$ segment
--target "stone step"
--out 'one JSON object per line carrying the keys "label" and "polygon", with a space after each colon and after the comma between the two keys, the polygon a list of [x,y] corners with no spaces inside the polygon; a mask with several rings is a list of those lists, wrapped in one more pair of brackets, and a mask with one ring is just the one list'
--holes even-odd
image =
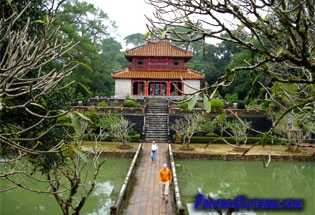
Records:
{"label": "stone step", "polygon": [[148,120],[147,118],[146,123],[146,124],[155,125],[160,125],[167,124],[167,119],[160,119],[156,118],[158,119],[152,119]]}
{"label": "stone step", "polygon": [[168,132],[167,131],[165,132],[146,132],[145,135],[146,137],[153,136],[168,136]]}
{"label": "stone step", "polygon": [[145,115],[146,119],[144,127],[145,132],[144,139],[146,141],[152,141],[153,139],[157,141],[168,141],[169,137],[168,118],[168,109],[169,105],[166,100],[158,101],[153,99],[149,101],[148,100],[148,105],[146,106]]}
{"label": "stone step", "polygon": [[151,113],[146,113],[145,116],[148,117],[155,116],[158,117],[156,116],[161,117],[167,117],[168,114],[167,113],[155,112],[149,112]]}

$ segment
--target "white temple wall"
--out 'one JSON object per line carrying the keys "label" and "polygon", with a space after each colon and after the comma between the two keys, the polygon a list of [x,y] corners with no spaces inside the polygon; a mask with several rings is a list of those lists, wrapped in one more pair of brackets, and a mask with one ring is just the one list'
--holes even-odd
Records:
{"label": "white temple wall", "polygon": [[131,80],[129,79],[115,79],[115,97],[120,98],[125,98],[128,94],[130,97],[131,91]]}
{"label": "white temple wall", "polygon": [[200,88],[200,80],[185,80],[184,83],[184,90],[185,94],[190,94],[196,92],[196,88],[198,91]]}

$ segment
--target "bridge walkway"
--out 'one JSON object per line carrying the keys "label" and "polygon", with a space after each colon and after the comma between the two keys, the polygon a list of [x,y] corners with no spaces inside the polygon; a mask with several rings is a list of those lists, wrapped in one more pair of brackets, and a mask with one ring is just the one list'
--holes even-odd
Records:
{"label": "bridge walkway", "polygon": [[174,202],[173,197],[173,190],[171,185],[168,199],[168,203],[162,200],[162,194],[161,187],[158,182],[158,173],[163,164],[168,162],[168,143],[160,143],[156,142],[159,148],[156,153],[156,163],[152,162],[150,157],[151,149],[151,143],[143,143],[142,156],[136,170],[135,175],[134,184],[130,193],[129,199],[127,201],[127,205],[123,212],[124,215],[137,215],[141,214],[150,215],[171,215],[175,214],[175,210],[173,206]]}

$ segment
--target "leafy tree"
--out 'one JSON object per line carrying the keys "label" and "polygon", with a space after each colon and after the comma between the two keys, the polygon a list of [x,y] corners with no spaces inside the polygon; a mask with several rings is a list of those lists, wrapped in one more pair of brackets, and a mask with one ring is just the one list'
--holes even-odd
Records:
{"label": "leafy tree", "polygon": [[216,124],[215,120],[213,120],[208,116],[201,116],[199,120],[198,119],[199,127],[199,131],[201,132],[205,132],[210,133],[214,132],[215,129],[217,125]]}
{"label": "leafy tree", "polygon": [[[11,0],[9,1],[5,0],[1,0],[0,3],[0,18],[4,18],[5,19],[9,18],[12,14],[17,13],[21,13],[23,10],[23,16],[20,16],[18,20],[15,21],[13,26],[11,28],[16,30],[22,27],[27,23],[28,23],[28,34],[33,37],[41,34],[44,27],[40,21],[40,20],[44,20],[45,18],[51,11],[46,9],[48,6],[48,1],[44,0],[35,0],[30,3],[30,1],[24,0]],[[32,22],[27,21],[30,17],[32,21]],[[11,22],[8,22],[3,25],[6,25],[10,23]]]}
{"label": "leafy tree", "polygon": [[[61,5],[56,17],[57,20],[56,25],[63,23],[60,33],[67,38],[80,42],[71,52],[67,53],[68,59],[74,60],[81,63],[75,70],[69,78],[76,81],[82,85],[77,85],[75,90],[76,94],[80,93],[86,97],[98,95],[112,95],[114,90],[114,82],[110,76],[113,71],[121,69],[127,62],[121,52],[121,44],[110,37],[110,33],[114,31],[116,28],[115,22],[109,19],[106,13],[99,8],[95,8],[93,4],[78,0],[70,0]],[[86,88],[82,87],[83,84]]]}
{"label": "leafy tree", "polygon": [[140,33],[137,33],[129,35],[128,36],[124,38],[124,39],[126,46],[131,45],[134,47],[136,47],[142,45],[146,43],[145,36],[145,35]]}
{"label": "leafy tree", "polygon": [[128,66],[128,62],[121,51],[121,44],[116,41],[112,38],[107,38],[102,41],[100,48],[100,52],[98,60],[94,63],[95,72],[92,78],[91,76],[93,85],[90,86],[91,90],[93,91],[95,95],[104,95],[108,96],[110,95],[114,95],[114,81],[111,77],[111,72],[119,70]]}
{"label": "leafy tree", "polygon": [[[77,44],[72,41],[67,42],[64,38],[56,38],[59,28],[52,28],[54,17],[49,17],[45,20],[38,20],[42,25],[42,31],[37,37],[29,35],[29,27],[33,21],[29,17],[22,27],[18,21],[29,8],[29,3],[21,12],[13,12],[11,16],[0,19],[0,45],[1,55],[0,68],[1,72],[0,91],[0,152],[2,163],[8,167],[0,172],[0,180],[9,180],[13,186],[7,189],[11,190],[18,187],[39,193],[49,193],[53,195],[62,210],[62,214],[78,214],[94,188],[98,171],[103,162],[97,159],[102,151],[95,145],[84,152],[82,142],[84,137],[88,119],[79,113],[67,111],[68,107],[72,102],[73,89],[69,86],[74,82],[64,82],[65,78],[71,75],[72,71],[79,65],[75,62],[64,58],[66,54]],[[22,178],[27,178],[34,183],[44,183],[48,185],[42,190],[36,190]],[[91,153],[94,157],[93,162],[89,163],[92,167],[87,170],[87,157]],[[90,185],[87,181],[87,173],[94,171]],[[76,196],[79,202],[73,201]],[[85,119],[80,122],[80,118]]]}
{"label": "leafy tree", "polygon": [[[182,141],[183,148],[185,148],[189,149],[190,147],[190,142],[191,138],[195,132],[200,130],[200,125],[199,121],[201,118],[201,116],[197,114],[187,114],[182,118],[176,119],[173,124],[170,125],[170,129],[174,130],[178,136],[179,135],[181,137]],[[187,138],[187,143],[186,141]]]}
{"label": "leafy tree", "polygon": [[[247,72],[249,77],[249,95],[243,94],[242,98],[250,98],[251,91],[256,91],[257,99],[268,101],[272,104],[279,104],[277,90],[280,86],[288,99],[287,104],[280,106],[283,110],[276,118],[274,126],[278,125],[285,116],[290,115],[300,124],[304,124],[301,116],[314,116],[315,101],[314,96],[315,85],[314,80],[315,68],[314,59],[315,53],[313,47],[315,42],[314,31],[315,22],[313,18],[315,14],[314,0],[299,1],[283,0],[273,0],[250,2],[246,0],[204,1],[193,1],[167,0],[160,1],[156,0],[147,1],[156,8],[156,15],[154,19],[148,19],[151,27],[149,32],[152,36],[163,39],[167,38],[176,42],[190,42],[212,38],[224,41],[243,51],[242,56],[247,51],[251,58],[247,58],[243,65],[235,65],[226,69],[224,76],[219,77],[216,82],[205,86],[201,91],[211,95],[220,88],[229,86],[233,83],[240,72]],[[243,92],[247,89],[244,85],[239,89]],[[286,84],[293,85],[297,87],[286,88]],[[310,129],[314,129],[314,124],[306,126]],[[175,31],[179,28],[185,28],[185,31]],[[267,135],[272,135],[272,128]],[[176,35],[176,37],[171,37],[167,35]],[[192,96],[192,103],[196,101]],[[300,89],[301,93],[294,89]],[[263,81],[259,80],[263,76]],[[198,90],[197,94],[202,93]]]}
{"label": "leafy tree", "polygon": [[[46,149],[41,148],[41,140],[47,133],[52,132],[56,129],[56,118],[65,113],[51,109],[54,108],[60,108],[65,105],[52,100],[49,96],[53,95],[66,96],[63,93],[71,83],[67,84],[62,83],[63,79],[71,74],[73,69],[78,65],[72,62],[65,64],[59,70],[55,69],[48,70],[51,64],[58,62],[65,53],[73,48],[74,43],[56,39],[54,36],[58,30],[51,31],[52,19],[47,20],[43,36],[42,38],[37,38],[29,37],[28,30],[29,20],[21,30],[14,30],[13,27],[20,14],[14,13],[9,19],[0,19],[0,29],[3,35],[0,41],[0,48],[6,51],[2,56],[1,67],[2,74],[1,79],[0,101],[1,105],[1,119],[2,125],[0,130],[1,142],[2,147],[21,151],[26,154],[37,154],[37,151],[45,150],[50,151],[49,147],[54,148],[56,143],[53,145],[46,144],[42,146]],[[12,24],[6,25],[7,21]],[[13,53],[8,50],[14,50]]]}
{"label": "leafy tree", "polygon": [[223,124],[223,128],[224,132],[235,139],[235,144],[229,143],[225,138],[224,140],[226,143],[234,147],[241,148],[241,143],[243,148],[244,146],[245,148],[247,141],[247,133],[250,128],[251,124],[250,122],[244,120],[244,121],[237,120],[233,120],[231,121],[227,121]]}
{"label": "leafy tree", "polygon": [[102,114],[100,117],[99,124],[102,130],[103,129],[109,132],[109,134],[113,136],[115,141],[120,143],[120,147],[125,147],[129,146],[127,144],[129,140],[129,133],[134,130],[133,129],[134,123],[130,122],[130,121],[120,114]]}

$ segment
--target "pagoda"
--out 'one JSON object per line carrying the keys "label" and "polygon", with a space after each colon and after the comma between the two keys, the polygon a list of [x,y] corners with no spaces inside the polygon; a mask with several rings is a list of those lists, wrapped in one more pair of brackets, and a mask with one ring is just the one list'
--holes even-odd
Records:
{"label": "pagoda", "polygon": [[189,61],[193,57],[191,53],[183,49],[173,45],[167,40],[163,40],[158,42],[148,42],[144,45],[136,47],[125,52],[125,57],[131,64],[129,67],[116,72],[112,73],[111,77],[115,80],[115,97],[122,98],[128,95],[132,98],[149,97],[174,97],[178,99],[185,94],[189,94],[194,92],[200,88],[200,81],[205,78],[204,74],[185,67],[185,63]]}

